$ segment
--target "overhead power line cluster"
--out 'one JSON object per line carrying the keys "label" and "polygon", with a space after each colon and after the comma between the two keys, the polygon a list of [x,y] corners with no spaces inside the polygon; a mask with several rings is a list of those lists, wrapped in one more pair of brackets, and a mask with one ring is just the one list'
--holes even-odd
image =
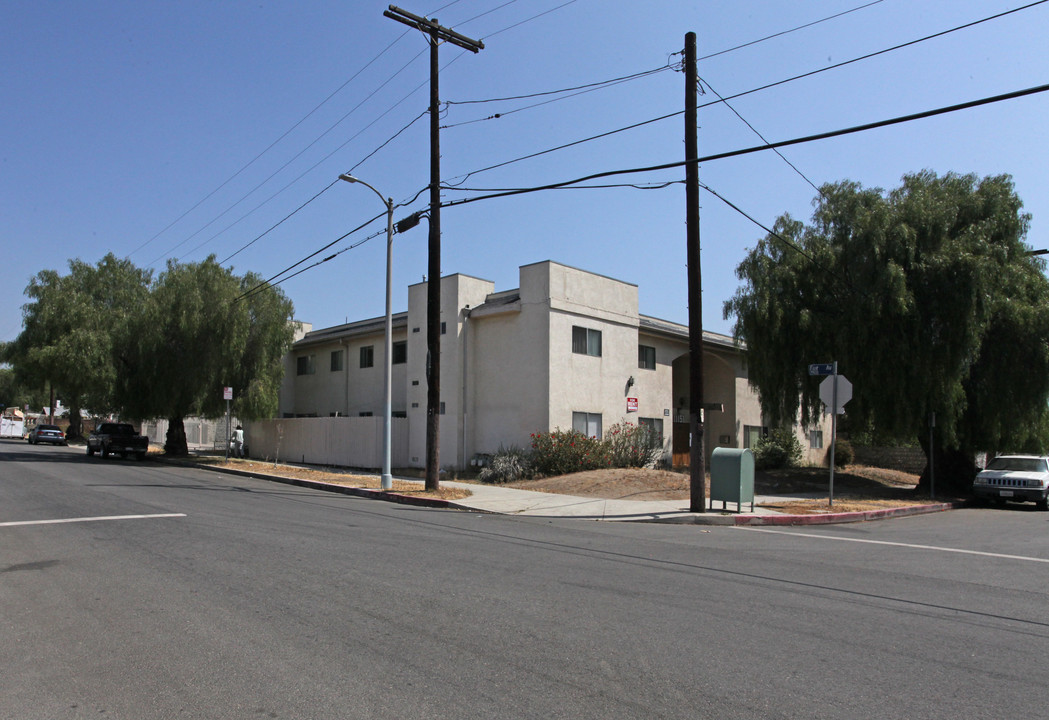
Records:
{"label": "overhead power line cluster", "polygon": [[[835,131],[771,143],[730,105],[728,101],[850,65],[966,29],[1049,2],[1038,0],[1022,6],[841,62],[725,96],[716,93],[708,81],[704,83],[718,98],[697,106],[703,108],[723,103],[762,139],[763,145],[718,153],[701,158],[697,162],[707,162],[770,149],[779,152],[778,148],[877,128],[1045,91],[1046,85]],[[509,159],[444,180],[440,186],[447,191],[478,192],[483,194],[441,203],[441,207],[450,207],[495,198],[554,189],[591,189],[615,187],[630,187],[640,189],[661,189],[681,181],[674,180],[645,183],[621,183],[583,186],[585,182],[620,175],[653,172],[681,167],[684,162],[594,173],[581,178],[522,188],[467,188],[462,186],[470,177],[499,168],[633,130],[682,115],[684,110],[652,118]],[[481,118],[443,125],[448,128],[494,119],[629,82],[640,81],[679,67],[669,60],[665,65],[613,78],[557,89],[476,100],[445,101],[443,108],[498,103],[527,103]],[[159,232],[132,252],[137,252],[156,240],[249,168],[388,52],[403,35],[387,46],[308,113],[234,174]],[[333,131],[407,68],[424,50],[387,77],[384,82],[294,156],[224,211],[160,257],[171,254],[236,207]],[[242,216],[189,251],[193,252],[212,241],[267,204],[403,103],[426,84],[422,83],[304,172]],[[707,59],[745,48],[879,4],[885,0],[874,0],[845,11],[699,58]],[[334,180],[264,231],[223,258],[224,263],[236,257],[310,205],[334,185]],[[380,214],[274,275],[268,282],[282,282],[290,278],[287,274],[376,220]],[[429,112],[424,110],[360,159],[353,169],[380,152]],[[486,36],[491,37],[571,4],[577,0],[570,1]],[[464,22],[460,26],[512,4],[512,0]],[[408,207],[425,191],[425,186],[411,199],[397,206]],[[314,267],[362,243],[358,243],[310,266]],[[819,190],[818,185],[791,165],[811,186]],[[527,102],[544,97],[540,103]]]}

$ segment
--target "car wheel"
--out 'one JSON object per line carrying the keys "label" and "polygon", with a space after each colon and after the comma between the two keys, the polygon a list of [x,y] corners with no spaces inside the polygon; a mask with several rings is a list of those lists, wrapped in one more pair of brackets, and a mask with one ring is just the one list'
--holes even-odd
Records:
{"label": "car wheel", "polygon": [[88,444],[86,448],[86,453],[89,457],[93,456],[95,452],[93,448]]}
{"label": "car wheel", "polygon": [[146,453],[144,452],[137,452],[136,455],[137,460],[142,461],[146,458]]}
{"label": "car wheel", "polygon": [[100,448],[100,452],[101,456],[105,459],[109,457],[109,450],[107,444],[103,443]]}
{"label": "car wheel", "polygon": [[1040,500],[1036,501],[1036,506],[1038,510],[1043,511],[1049,511],[1049,497],[1045,497]]}

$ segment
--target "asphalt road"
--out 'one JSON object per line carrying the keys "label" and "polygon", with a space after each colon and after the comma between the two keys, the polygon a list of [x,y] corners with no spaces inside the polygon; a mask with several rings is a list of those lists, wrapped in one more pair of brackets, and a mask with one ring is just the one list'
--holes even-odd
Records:
{"label": "asphalt road", "polygon": [[1049,696],[1049,514],[1021,508],[968,510],[855,525],[757,530],[717,527],[528,519],[416,508],[132,460],[87,458],[82,450],[38,446],[0,440],[0,718],[209,718],[958,718],[1045,717]]}

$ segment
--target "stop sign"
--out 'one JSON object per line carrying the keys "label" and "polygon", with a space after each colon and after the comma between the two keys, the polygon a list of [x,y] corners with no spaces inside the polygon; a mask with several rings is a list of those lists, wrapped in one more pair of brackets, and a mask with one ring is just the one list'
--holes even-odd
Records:
{"label": "stop sign", "polygon": [[829,375],[821,382],[819,394],[821,399],[829,410],[834,403],[835,385],[835,381],[837,384],[837,407],[835,410],[836,414],[843,414],[843,407],[852,397],[852,391],[853,387],[850,381],[844,375]]}

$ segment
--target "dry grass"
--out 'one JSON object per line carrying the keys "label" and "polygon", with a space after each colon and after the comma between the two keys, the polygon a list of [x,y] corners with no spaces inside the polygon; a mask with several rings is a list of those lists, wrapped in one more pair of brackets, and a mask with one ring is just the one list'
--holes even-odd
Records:
{"label": "dry grass", "polygon": [[[205,456],[199,456],[187,460],[187,462],[268,475],[321,482],[356,488],[375,490],[380,490],[380,477],[375,475],[357,474],[346,472],[318,470],[289,465],[262,462],[254,460]],[[391,493],[399,495],[446,500],[450,501],[462,499],[471,495],[469,489],[442,487],[436,492],[426,491],[423,484],[394,479]]]}
{"label": "dry grass", "polygon": [[[788,514],[806,514],[862,511],[919,505],[927,501],[914,496],[913,490],[918,480],[917,476],[897,471],[861,466],[848,466],[835,474],[835,498],[832,507],[828,501],[829,472],[828,468],[795,468],[757,473],[755,479],[755,494],[763,496],[785,495],[782,502],[763,502],[764,507]],[[614,499],[663,500],[687,500],[690,495],[690,476],[685,472],[633,468],[590,471],[555,477],[516,482],[508,485],[517,489]],[[801,498],[795,496],[817,493],[823,497]],[[708,477],[707,496],[710,487]]]}

